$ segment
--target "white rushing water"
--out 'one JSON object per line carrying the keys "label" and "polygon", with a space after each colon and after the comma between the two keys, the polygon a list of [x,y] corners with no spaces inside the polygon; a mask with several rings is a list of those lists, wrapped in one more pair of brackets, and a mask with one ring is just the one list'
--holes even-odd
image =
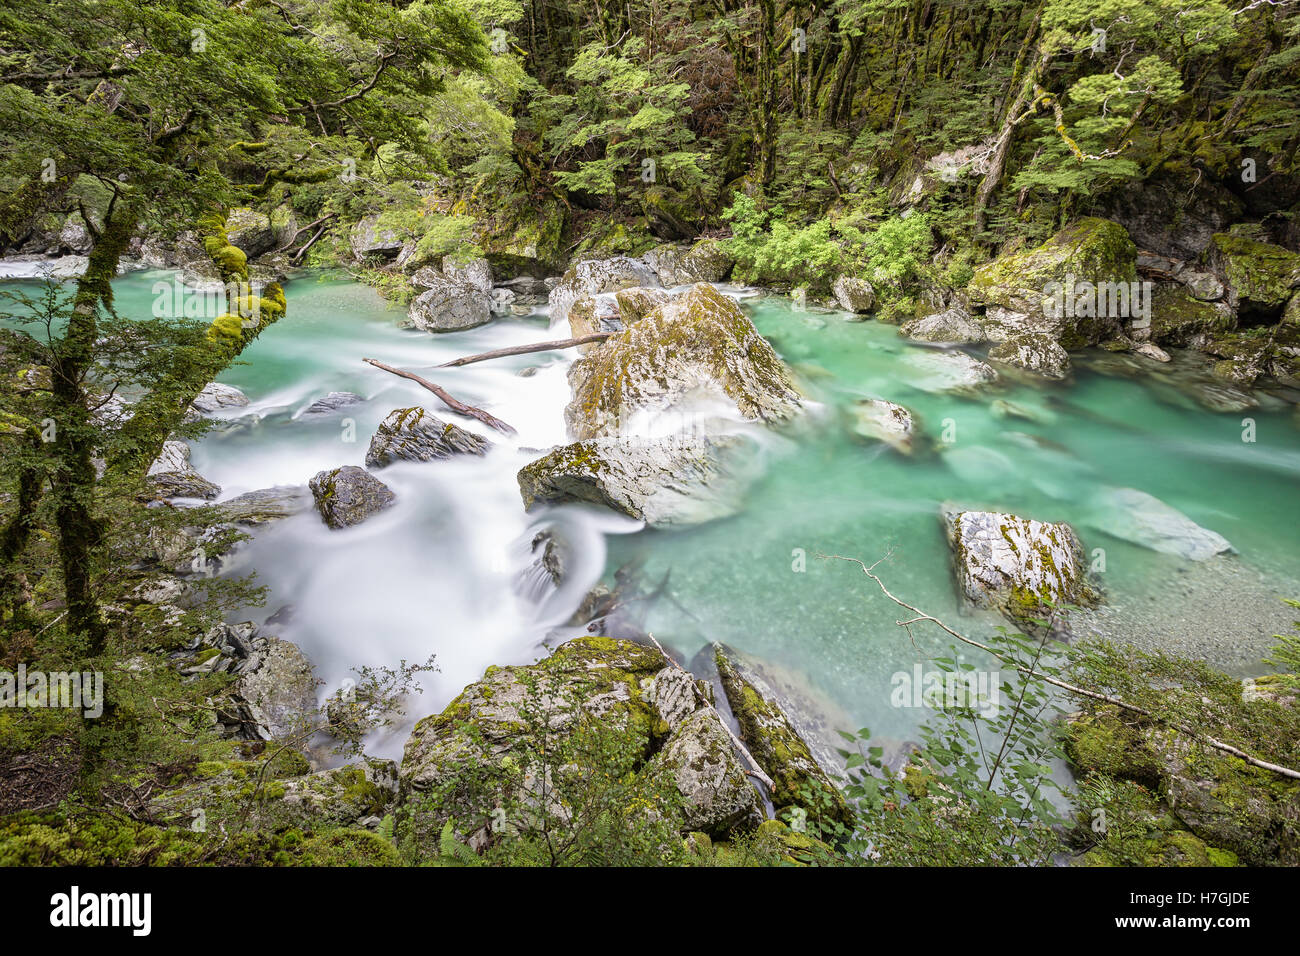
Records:
{"label": "white rushing water", "polygon": [[[253,571],[271,593],[258,621],[290,604],[293,614],[268,630],[303,647],[327,696],[359,666],[389,666],[436,657],[437,672],[422,677],[423,695],[409,705],[412,718],[440,709],[489,665],[531,662],[562,638],[560,629],[605,569],[605,535],[639,530],[641,523],[593,508],[573,506],[524,512],[515,474],[539,452],[565,440],[563,409],[569,398],[566,370],[576,356],[570,352],[529,354],[455,369],[435,369],[435,365],[466,354],[564,337],[567,328],[549,328],[543,313],[527,318],[501,318],[479,329],[443,336],[399,331],[396,314],[377,308],[374,293],[359,286],[309,280],[289,285],[289,318],[266,331],[222,381],[244,388],[253,404],[226,413],[232,424],[194,443],[193,464],[223,489],[219,500],[277,485],[303,485],[319,471],[347,464],[362,465],[370,437],[388,412],[416,404],[493,442],[488,454],[431,463],[399,463],[375,472],[398,496],[394,506],[349,529],[329,530],[314,509],[267,527],[242,549],[228,571]],[[417,384],[361,363],[366,356],[431,378],[461,400],[485,408],[518,430],[511,436],[447,411],[435,396]],[[558,525],[572,555],[559,591],[534,572],[531,542],[538,530]],[[332,414],[302,417],[301,410],[329,392],[351,390],[366,399]],[[372,753],[399,754],[406,729],[400,727],[385,740],[371,742]]]}

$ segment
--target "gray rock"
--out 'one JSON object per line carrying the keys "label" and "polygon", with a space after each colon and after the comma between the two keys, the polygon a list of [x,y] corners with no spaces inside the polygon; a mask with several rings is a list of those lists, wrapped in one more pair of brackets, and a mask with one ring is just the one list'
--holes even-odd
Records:
{"label": "gray rock", "polygon": [[250,400],[241,390],[236,387],[216,382],[212,382],[205,386],[192,402],[191,408],[201,414],[210,414],[226,409],[244,407],[250,404]]}
{"label": "gray rock", "polygon": [[726,280],[734,265],[734,260],[722,247],[718,240],[702,239],[689,248],[674,244],[664,244],[649,251],[642,258],[654,271],[663,285],[669,287],[700,282],[718,283]]}
{"label": "gray rock", "polygon": [[151,465],[147,473],[149,484],[160,497],[210,499],[216,498],[220,493],[220,487],[198,474],[190,464],[190,450],[186,443],[179,441],[165,441],[158,457]]}
{"label": "gray rock", "polygon": [[365,460],[367,467],[381,468],[398,461],[415,461],[424,462],[449,458],[466,454],[483,456],[491,445],[487,440],[456,425],[439,419],[421,407],[407,407],[393,410],[379,426],[369,445]]}
{"label": "gray rock", "polygon": [[315,401],[300,413],[300,416],[314,416],[331,414],[347,407],[361,403],[365,401],[363,397],[354,393],[345,391],[334,391]]}
{"label": "gray rock", "polygon": [[484,293],[490,293],[493,285],[492,269],[486,259],[478,258],[461,261],[448,256],[442,260],[442,271],[447,278],[470,286]]}
{"label": "gray rock", "polygon": [[670,775],[683,802],[684,812],[683,830],[707,832],[712,836],[724,836],[734,829],[756,827],[763,819],[761,798],[734,752],[732,741],[716,712],[710,708],[692,713],[682,721],[667,743],[651,762],[649,772],[666,772]]}
{"label": "gray rock", "polygon": [[491,320],[490,293],[468,283],[429,273],[425,278],[430,287],[412,301],[409,311],[409,318],[415,328],[431,332],[452,332],[480,326]]}
{"label": "gray rock", "polygon": [[582,296],[611,292],[635,286],[655,287],[659,285],[658,277],[652,269],[643,262],[622,256],[604,260],[585,260],[575,263],[549,292],[550,322],[552,326],[568,320],[570,307]]}
{"label": "gray rock", "polygon": [[965,603],[975,607],[995,609],[1021,624],[1028,618],[1045,618],[1050,612],[1047,605],[1090,605],[1096,600],[1085,579],[1084,549],[1072,528],[1066,523],[1046,523],[1009,514],[972,511],[945,510],[943,517],[960,593]]}
{"label": "gray rock", "polygon": [[350,465],[318,473],[309,483],[317,508],[329,528],[338,529],[358,524],[373,514],[392,506],[396,496],[387,486],[360,467]]}
{"label": "gray rock", "polygon": [[875,304],[875,291],[866,279],[842,275],[835,280],[832,289],[836,302],[846,311],[858,314],[869,313]]}
{"label": "gray rock", "polygon": [[978,344],[983,342],[987,339],[982,328],[964,309],[954,307],[948,309],[908,321],[900,327],[899,334],[910,339],[937,344],[952,344],[957,345]]}
{"label": "gray rock", "polygon": [[231,210],[227,217],[226,232],[231,243],[243,251],[249,259],[260,256],[274,248],[277,242],[276,232],[268,216],[255,210],[246,207]]}
{"label": "gray rock", "polygon": [[1070,368],[1069,355],[1056,341],[1046,334],[1026,333],[1013,336],[993,346],[989,353],[990,360],[997,361],[1023,369],[1046,378],[1058,380],[1068,377]]}
{"label": "gray rock", "polygon": [[302,737],[306,732],[318,725],[316,686],[311,664],[296,645],[290,642],[271,638],[254,645],[245,672],[234,685],[234,694],[243,701],[247,712],[241,717],[252,731],[251,735],[268,740]]}
{"label": "gray rock", "polygon": [[363,218],[352,227],[349,235],[350,245],[356,259],[361,260],[371,257],[393,259],[401,252],[404,242],[395,230],[379,227],[379,214],[373,214]]}
{"label": "gray rock", "polygon": [[304,486],[281,486],[252,491],[220,503],[218,507],[227,520],[238,525],[256,527],[289,517],[307,510],[311,505],[312,497]]}
{"label": "gray rock", "polygon": [[652,440],[591,439],[560,447],[520,470],[518,480],[526,509],[541,503],[583,501],[598,504],[646,522],[653,527],[690,526],[734,514],[741,508],[744,493],[758,473],[753,443],[736,435]]}

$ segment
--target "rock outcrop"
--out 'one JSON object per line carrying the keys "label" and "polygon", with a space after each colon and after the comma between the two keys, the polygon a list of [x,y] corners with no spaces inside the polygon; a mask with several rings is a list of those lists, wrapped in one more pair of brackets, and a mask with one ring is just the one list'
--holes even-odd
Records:
{"label": "rock outcrop", "polygon": [[378,427],[368,447],[365,462],[368,468],[381,468],[398,461],[424,462],[449,458],[459,455],[484,455],[491,445],[489,441],[452,423],[443,421],[420,407],[399,408],[390,413]]}

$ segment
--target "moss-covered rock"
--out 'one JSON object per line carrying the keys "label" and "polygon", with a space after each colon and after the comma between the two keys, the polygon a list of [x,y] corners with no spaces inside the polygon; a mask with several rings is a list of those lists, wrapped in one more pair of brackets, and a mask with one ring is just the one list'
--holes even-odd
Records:
{"label": "moss-covered rock", "polygon": [[1227,233],[1218,233],[1213,236],[1208,258],[1213,268],[1224,278],[1228,291],[1227,302],[1244,314],[1275,318],[1300,285],[1300,256],[1282,247]]}
{"label": "moss-covered rock", "polygon": [[989,352],[989,359],[1019,368],[1047,379],[1060,380],[1067,378],[1070,373],[1070,362],[1068,353],[1056,341],[1046,334],[1023,333],[1011,336],[993,346]]}
{"label": "moss-covered rock", "polygon": [[555,325],[569,320],[571,306],[585,296],[595,296],[637,286],[653,288],[660,284],[653,270],[643,262],[623,256],[615,256],[607,259],[586,259],[575,262],[565,273],[548,295],[550,322]]}
{"label": "moss-covered rock", "polygon": [[1026,251],[1008,253],[976,269],[965,291],[973,304],[999,309],[999,320],[986,323],[985,331],[996,341],[1015,331],[1034,331],[1048,334],[1066,348],[1077,348],[1097,343],[1113,336],[1119,316],[1070,316],[1063,309],[1053,308],[1053,290],[1075,288],[1081,284],[1126,283],[1136,281],[1136,247],[1123,227],[1108,220],[1088,217],[1067,226],[1037,248]]}
{"label": "moss-covered rock", "polygon": [[817,762],[808,746],[776,703],[765,698],[751,682],[746,680],[728,648],[715,644],[715,661],[726,697],[740,726],[741,736],[753,756],[775,785],[770,795],[774,807],[779,811],[799,807],[821,832],[833,832],[837,823],[851,830],[854,818],[839,789]]}
{"label": "moss-covered rock", "polygon": [[1203,342],[1206,337],[1223,333],[1235,327],[1236,319],[1234,310],[1225,304],[1202,301],[1183,286],[1163,284],[1155,288],[1152,298],[1149,338],[1160,345],[1179,347],[1194,346]]}
{"label": "moss-covered rock", "polygon": [[943,519],[952,554],[960,594],[968,605],[998,610],[1014,622],[1025,625],[1036,619],[1045,619],[1052,613],[1051,608],[1063,605],[1087,605],[1095,603],[1096,595],[1086,581],[1084,551],[1074,530],[1066,523],[1048,523],[1013,515],[988,512],[946,510]]}
{"label": "moss-covered rock", "polygon": [[735,303],[709,285],[698,284],[599,345],[571,367],[569,377],[574,397],[564,412],[571,436],[582,439],[616,435],[638,412],[664,412],[686,401],[708,396],[733,405],[743,418],[773,423],[791,419],[800,408],[799,396],[790,370]]}
{"label": "moss-covered rock", "polygon": [[682,721],[662,749],[654,757],[647,769],[648,773],[665,773],[670,776],[682,800],[684,829],[701,831],[713,836],[723,836],[737,829],[754,829],[764,817],[761,797],[747,776],[733,749],[733,744],[717,712],[710,708],[702,708],[693,712]]}

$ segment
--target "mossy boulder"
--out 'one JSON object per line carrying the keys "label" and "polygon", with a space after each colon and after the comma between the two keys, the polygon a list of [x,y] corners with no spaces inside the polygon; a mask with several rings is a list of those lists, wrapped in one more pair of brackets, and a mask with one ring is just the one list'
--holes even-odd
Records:
{"label": "mossy boulder", "polygon": [[1113,337],[1119,316],[1068,316],[1063,309],[1053,308],[1053,290],[1082,284],[1127,283],[1136,281],[1136,247],[1122,225],[1090,216],[1063,228],[1039,247],[1026,251],[1007,253],[977,268],[965,291],[971,303],[986,307],[991,313],[984,329],[995,342],[1019,330],[1046,333],[1066,348],[1080,348]]}
{"label": "mossy boulder", "polygon": [[349,233],[349,243],[354,256],[358,261],[370,258],[393,259],[401,252],[405,239],[396,229],[380,226],[380,214],[372,214],[364,217],[353,225]]}
{"label": "mossy boulder", "polygon": [[497,275],[507,276],[527,275],[544,277],[561,269],[564,257],[564,234],[568,219],[565,207],[553,199],[537,202],[523,202],[515,204],[494,204],[492,215],[479,217],[474,240]]}
{"label": "mossy boulder", "polygon": [[648,773],[664,773],[670,777],[682,799],[683,829],[699,831],[715,836],[724,836],[734,830],[756,828],[764,817],[761,795],[750,781],[733,748],[733,744],[718,713],[711,708],[700,708],[685,717],[660,751],[654,756],[647,769]]}
{"label": "mossy boulder", "polygon": [[1152,297],[1149,336],[1150,340],[1164,346],[1187,347],[1202,344],[1206,338],[1229,331],[1235,327],[1236,321],[1235,311],[1224,303],[1215,303],[1203,301],[1183,286],[1170,284],[1156,286]]}
{"label": "mossy boulder", "polygon": [[781,708],[773,701],[767,698],[744,676],[733,653],[723,645],[714,645],[715,661],[725,694],[740,728],[741,737],[753,756],[775,785],[769,796],[777,811],[800,808],[822,833],[834,832],[837,823],[850,830],[855,819],[839,789],[815,759],[808,745],[797,732]]}
{"label": "mossy boulder", "polygon": [[644,254],[642,258],[653,268],[663,286],[670,287],[700,282],[717,283],[726,281],[734,266],[734,259],[719,240],[701,239],[691,246],[668,244],[657,246]]}
{"label": "mossy boulder", "polygon": [[1087,582],[1083,547],[1073,529],[1066,523],[1047,523],[1010,514],[949,509],[942,516],[952,554],[959,593],[967,606],[997,610],[1018,624],[1028,625],[1034,620],[1047,618],[1054,608],[1065,604],[1088,605],[1095,603],[1097,596]]}
{"label": "mossy boulder", "polygon": [[393,410],[378,427],[368,447],[365,462],[368,468],[381,468],[398,461],[424,462],[447,459],[461,455],[483,456],[492,445],[489,441],[452,423],[443,421],[420,407],[407,407]]}
{"label": "mossy boulder", "polygon": [[241,207],[230,210],[226,219],[226,233],[230,243],[244,251],[250,258],[259,256],[273,249],[277,242],[277,234],[269,216],[251,208]]}
{"label": "mossy boulder", "polygon": [[357,524],[394,503],[396,496],[385,484],[360,467],[351,465],[320,472],[310,480],[309,485],[318,510],[326,524],[333,529],[340,529]]}
{"label": "mossy boulder", "polygon": [[568,375],[574,397],[564,412],[571,436],[580,439],[617,435],[639,413],[663,413],[704,397],[732,405],[742,418],[772,423],[790,420],[800,409],[799,395],[788,368],[734,301],[707,284],[697,284],[598,346],[572,366]]}
{"label": "mossy boulder", "polygon": [[1300,286],[1300,256],[1282,247],[1227,233],[1218,233],[1213,236],[1207,258],[1215,271],[1223,277],[1228,289],[1227,302],[1247,319],[1253,316],[1274,319]]}
{"label": "mossy boulder", "polygon": [[654,185],[644,191],[641,201],[641,209],[651,231],[660,238],[677,240],[693,238],[699,231],[700,207],[676,190],[660,185]]}

